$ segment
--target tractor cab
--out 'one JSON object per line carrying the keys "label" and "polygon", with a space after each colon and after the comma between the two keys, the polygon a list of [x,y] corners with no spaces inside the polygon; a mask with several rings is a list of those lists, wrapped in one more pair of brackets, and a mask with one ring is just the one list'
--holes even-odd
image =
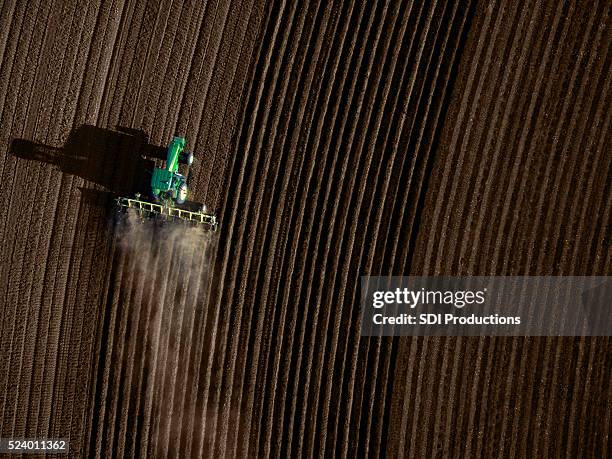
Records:
{"label": "tractor cab", "polygon": [[185,139],[180,137],[174,137],[167,149],[167,155],[165,168],[154,168],[151,180],[151,192],[154,199],[170,204],[174,202],[177,204],[183,204],[187,198],[188,192],[186,177],[178,172],[178,167],[179,163],[191,165],[193,161],[193,154],[185,151]]}

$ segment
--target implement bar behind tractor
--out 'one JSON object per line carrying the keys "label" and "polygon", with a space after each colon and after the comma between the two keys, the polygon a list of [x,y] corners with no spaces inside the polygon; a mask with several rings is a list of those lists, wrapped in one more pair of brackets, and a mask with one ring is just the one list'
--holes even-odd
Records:
{"label": "implement bar behind tractor", "polygon": [[209,214],[202,212],[194,212],[173,207],[164,206],[160,204],[123,197],[115,199],[119,207],[135,209],[141,213],[141,214],[147,212],[151,214],[158,214],[176,218],[187,221],[202,224],[209,225],[213,231],[217,231],[217,220],[215,215]]}

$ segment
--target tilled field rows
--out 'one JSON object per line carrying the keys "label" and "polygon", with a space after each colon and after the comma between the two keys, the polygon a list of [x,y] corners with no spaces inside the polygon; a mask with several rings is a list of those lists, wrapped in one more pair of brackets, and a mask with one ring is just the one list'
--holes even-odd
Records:
{"label": "tilled field rows", "polygon": [[[611,275],[612,269],[610,242],[612,215],[611,95],[610,2],[529,2],[522,4],[501,1],[492,6],[478,4],[457,72],[457,79],[429,178],[428,193],[422,197],[421,219],[409,271],[416,274],[527,275]],[[609,338],[451,338],[407,340],[399,344],[392,414],[396,426],[389,442],[409,456],[423,450],[474,456],[606,456],[610,450],[612,349]]]}
{"label": "tilled field rows", "polygon": [[[261,2],[117,1],[75,2],[3,2],[0,11],[1,208],[1,264],[0,436],[70,437],[75,455],[203,456],[355,455],[591,455],[604,458],[609,451],[611,354],[609,339],[360,339],[359,334],[359,276],[365,274],[609,274],[612,261],[609,247],[611,208],[609,2],[437,2],[415,1]],[[109,193],[130,182],[116,169],[130,149],[116,134],[89,129],[103,149],[73,134],[82,125],[143,128],[158,145],[175,133],[185,135],[198,160],[192,171],[194,197],[221,212],[219,240],[199,240],[201,250],[182,244],[183,237],[146,227],[137,231],[110,224]],[[14,138],[60,148],[28,162],[15,151]]]}
{"label": "tilled field rows", "polygon": [[[0,283],[2,303],[0,345],[0,427],[2,437],[70,437],[74,456],[93,451],[115,423],[128,421],[112,408],[118,405],[116,392],[104,392],[96,377],[107,361],[124,348],[121,332],[109,337],[104,318],[136,314],[130,294],[113,303],[113,292],[134,292],[134,278],[116,252],[109,211],[109,196],[91,190],[112,189],[122,180],[117,150],[101,151],[105,186],[87,179],[95,172],[78,166],[80,159],[99,154],[85,141],[45,161],[23,160],[14,152],[14,138],[62,148],[71,142],[71,133],[83,125],[139,127],[150,133],[153,143],[164,144],[173,133],[185,134],[200,160],[194,168],[196,194],[213,208],[219,203],[226,162],[253,46],[264,12],[262,5],[248,0],[234,3],[109,1],[99,2],[2,2],[0,9],[0,88],[2,177],[0,239],[3,243]],[[102,443],[103,454],[124,449],[126,445]],[[125,425],[117,426],[118,438],[125,438]],[[110,373],[122,371],[121,361],[113,360],[119,366]],[[133,372],[142,368],[136,359]],[[126,337],[139,330],[124,331]]]}
{"label": "tilled field rows", "polygon": [[[393,373],[389,341],[358,340],[358,275],[380,270],[385,256],[392,261],[408,248],[417,207],[404,201],[420,195],[439,120],[471,10],[452,3],[445,5],[346,2],[279,9],[276,21],[285,27],[267,30],[248,109],[239,148],[245,154],[231,176],[224,217],[232,222],[222,234],[221,274],[239,288],[223,290],[221,304],[241,303],[249,314],[242,317],[250,329],[244,336],[230,335],[225,365],[231,365],[220,394],[230,407],[242,408],[237,447],[219,452],[316,454],[319,450],[351,456],[362,450],[380,454],[386,447]],[[257,366],[246,365],[244,355],[234,351],[248,345]],[[232,379],[255,391],[246,400]],[[373,242],[380,241],[380,251]]]}

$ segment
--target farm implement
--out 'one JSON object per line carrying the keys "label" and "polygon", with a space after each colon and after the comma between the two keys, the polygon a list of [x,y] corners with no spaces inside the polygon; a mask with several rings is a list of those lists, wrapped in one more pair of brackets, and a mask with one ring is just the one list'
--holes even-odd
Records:
{"label": "farm implement", "polygon": [[186,151],[185,147],[186,143],[185,139],[181,137],[174,137],[165,151],[161,148],[152,156],[162,159],[159,150],[165,154],[165,168],[153,167],[147,192],[143,193],[137,192],[131,197],[116,197],[116,203],[120,210],[132,209],[143,219],[153,218],[171,221],[177,220],[203,226],[209,230],[216,231],[218,227],[217,217],[213,214],[206,212],[205,207],[199,203],[187,201],[188,194],[187,177],[179,172],[179,163],[190,167],[194,158],[192,153]]}

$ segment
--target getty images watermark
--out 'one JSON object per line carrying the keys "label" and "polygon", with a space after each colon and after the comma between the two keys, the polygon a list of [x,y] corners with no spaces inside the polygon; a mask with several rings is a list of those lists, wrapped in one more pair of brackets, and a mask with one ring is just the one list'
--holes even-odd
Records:
{"label": "getty images watermark", "polygon": [[366,336],[612,336],[612,277],[606,277],[439,277],[389,277],[361,276],[361,335]]}

